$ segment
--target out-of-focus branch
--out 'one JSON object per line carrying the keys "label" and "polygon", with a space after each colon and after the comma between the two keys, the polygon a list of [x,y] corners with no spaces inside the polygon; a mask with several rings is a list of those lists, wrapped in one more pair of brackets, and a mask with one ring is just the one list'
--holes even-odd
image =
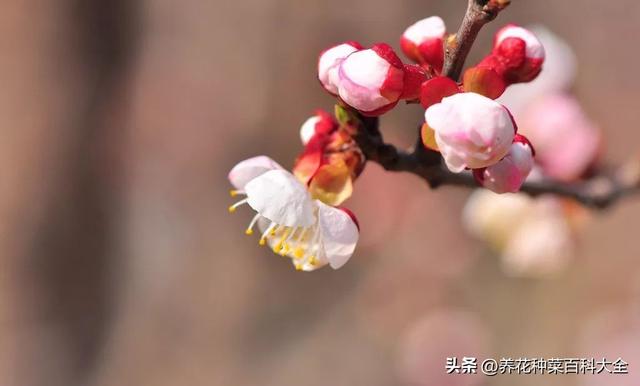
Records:
{"label": "out-of-focus branch", "polygon": [[467,9],[461,25],[456,35],[452,35],[445,43],[445,60],[443,70],[443,75],[457,81],[460,75],[467,56],[481,28],[487,23],[495,19],[499,13],[510,4],[510,0],[469,0]]}
{"label": "out-of-focus branch", "polygon": [[[385,170],[399,172],[406,172],[414,174],[425,180],[431,188],[449,185],[473,188],[479,187],[471,173],[465,172],[456,174],[449,171],[443,163],[439,153],[426,149],[419,140],[411,152],[401,150],[390,144],[385,143],[378,127],[378,119],[359,116],[363,124],[355,138],[366,158],[381,165]],[[601,209],[609,207],[623,197],[640,194],[640,161],[631,168],[621,168],[605,173],[601,173],[581,182],[569,183],[547,179],[525,182],[520,191],[533,197],[545,194],[552,194],[573,199],[587,207]]]}

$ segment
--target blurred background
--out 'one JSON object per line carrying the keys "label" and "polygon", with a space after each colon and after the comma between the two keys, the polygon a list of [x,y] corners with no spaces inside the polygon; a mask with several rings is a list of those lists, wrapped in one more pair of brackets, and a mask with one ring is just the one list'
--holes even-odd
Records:
{"label": "blurred background", "polygon": [[[4,0],[0,20],[0,133],[0,386],[141,385],[306,385],[640,385],[640,245],[637,241],[640,200],[628,200],[610,210],[596,214],[580,234],[576,257],[566,270],[549,278],[519,278],[505,275],[498,259],[463,231],[461,215],[469,190],[446,187],[433,192],[414,176],[384,173],[377,165],[368,165],[347,205],[359,216],[362,232],[356,254],[343,269],[301,273],[242,233],[252,214],[243,210],[230,216],[227,173],[236,162],[263,153],[290,167],[300,149],[298,127],[318,107],[330,109],[333,102],[316,83],[316,58],[322,49],[345,40],[358,40],[366,45],[386,40],[397,48],[399,36],[410,23],[437,13],[456,31],[467,3],[463,0],[324,0],[175,1],[114,0]],[[493,31],[508,22],[544,24],[574,47],[579,66],[574,91],[592,119],[603,128],[607,147],[605,161],[620,162],[640,148],[639,79],[634,73],[640,54],[631,43],[640,33],[640,1],[517,0],[481,33],[468,63],[477,62],[490,48]],[[628,376],[454,376],[444,374],[446,356],[480,357],[622,357],[630,364]],[[423,112],[416,106],[401,106],[384,117],[382,127],[388,141],[410,145]]]}

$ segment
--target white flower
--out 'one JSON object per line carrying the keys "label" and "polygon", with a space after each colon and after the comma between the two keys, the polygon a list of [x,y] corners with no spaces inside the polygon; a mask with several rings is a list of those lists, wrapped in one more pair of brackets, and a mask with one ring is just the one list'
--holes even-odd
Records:
{"label": "white flower", "polygon": [[345,264],[352,255],[358,240],[359,232],[357,224],[350,214],[341,209],[332,207],[312,198],[304,185],[297,180],[294,176],[268,157],[260,156],[243,161],[234,167],[229,175],[229,179],[236,190],[232,191],[232,196],[241,195],[247,196],[229,208],[231,212],[243,204],[249,205],[256,213],[245,232],[250,235],[257,225],[261,232],[260,245],[268,244],[274,252],[291,258],[297,270],[311,271],[328,264],[336,270]]}
{"label": "white flower", "polygon": [[426,124],[435,131],[435,140],[448,168],[455,173],[462,172],[465,168],[478,169],[495,164],[507,154],[511,146],[515,133],[515,128],[512,120],[506,108],[500,104],[479,94],[467,92],[453,95],[445,98],[440,102],[429,107],[425,113]]}

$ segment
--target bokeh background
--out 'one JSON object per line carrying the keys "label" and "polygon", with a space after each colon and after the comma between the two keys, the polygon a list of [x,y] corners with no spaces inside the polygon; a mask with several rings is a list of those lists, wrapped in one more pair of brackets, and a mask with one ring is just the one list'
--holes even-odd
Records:
{"label": "bokeh background", "polygon": [[[251,216],[246,210],[229,216],[227,172],[239,160],[265,153],[289,167],[299,150],[298,127],[317,107],[331,108],[333,102],[319,87],[315,78],[316,55],[324,48],[349,38],[368,44],[385,40],[398,47],[399,34],[412,22],[435,13],[444,18],[450,30],[456,30],[465,9],[465,0],[323,0],[172,1],[164,0],[3,0],[0,15],[0,320],[0,386],[253,385],[635,385],[640,384],[640,249],[638,238],[640,200],[630,200],[594,217],[580,236],[579,254],[567,271],[549,279],[521,279],[505,276],[497,259],[462,231],[461,209],[469,191],[457,188],[430,190],[414,176],[384,173],[377,165],[368,165],[348,204],[362,224],[361,241],[353,258],[343,269],[301,273],[242,233]],[[489,49],[493,31],[507,22],[544,24],[572,45],[580,62],[575,92],[593,120],[603,128],[607,142],[606,161],[619,162],[640,149],[638,51],[633,44],[640,32],[640,1],[514,0],[512,5],[481,33],[470,59],[474,63]],[[631,364],[629,376],[445,376],[446,356],[492,357],[622,357]],[[383,131],[389,140],[410,145],[422,112],[418,106],[401,106],[383,118]]]}

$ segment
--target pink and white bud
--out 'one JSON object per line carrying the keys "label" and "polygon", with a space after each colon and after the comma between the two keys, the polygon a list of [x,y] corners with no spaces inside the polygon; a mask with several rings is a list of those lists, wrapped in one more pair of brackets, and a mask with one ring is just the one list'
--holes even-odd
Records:
{"label": "pink and white bud", "polygon": [[300,137],[303,145],[307,145],[309,142],[316,134],[327,135],[337,129],[338,125],[331,115],[321,110],[318,110],[315,115],[307,119],[300,128]]}
{"label": "pink and white bud", "polygon": [[528,82],[536,78],[540,72],[545,58],[545,50],[539,39],[530,31],[524,28],[511,24],[498,31],[495,37],[493,50],[491,54],[481,62],[480,66],[490,67],[503,77],[508,84]]}
{"label": "pink and white bud", "polygon": [[338,72],[340,65],[345,58],[351,54],[363,48],[359,43],[353,41],[349,41],[330,48],[322,52],[320,55],[318,63],[318,78],[323,87],[330,93],[333,95],[338,95]]}
{"label": "pink and white bud", "polygon": [[432,66],[438,73],[441,72],[444,59],[443,41],[446,33],[446,27],[443,20],[437,16],[432,16],[417,22],[409,27],[403,34],[400,42],[402,50],[406,56],[415,62]]}
{"label": "pink and white bud", "polygon": [[505,107],[491,99],[475,93],[466,92],[453,95],[445,98],[440,102],[429,107],[425,113],[426,123],[435,131],[435,140],[448,168],[455,173],[459,173],[466,168],[477,169],[491,166],[506,156],[510,149],[517,129],[508,111]]}
{"label": "pink and white bud", "polygon": [[371,48],[352,53],[340,64],[338,91],[340,98],[347,104],[368,116],[378,116],[394,107],[402,96],[404,89],[404,79],[405,73],[403,64],[389,45],[380,42]]}
{"label": "pink and white bud", "polygon": [[497,163],[486,168],[473,170],[474,176],[479,183],[486,188],[496,193],[514,193],[519,191],[522,185],[527,178],[533,167],[534,163],[533,159],[534,155],[533,149],[526,138],[517,134],[516,137],[507,155]]}

